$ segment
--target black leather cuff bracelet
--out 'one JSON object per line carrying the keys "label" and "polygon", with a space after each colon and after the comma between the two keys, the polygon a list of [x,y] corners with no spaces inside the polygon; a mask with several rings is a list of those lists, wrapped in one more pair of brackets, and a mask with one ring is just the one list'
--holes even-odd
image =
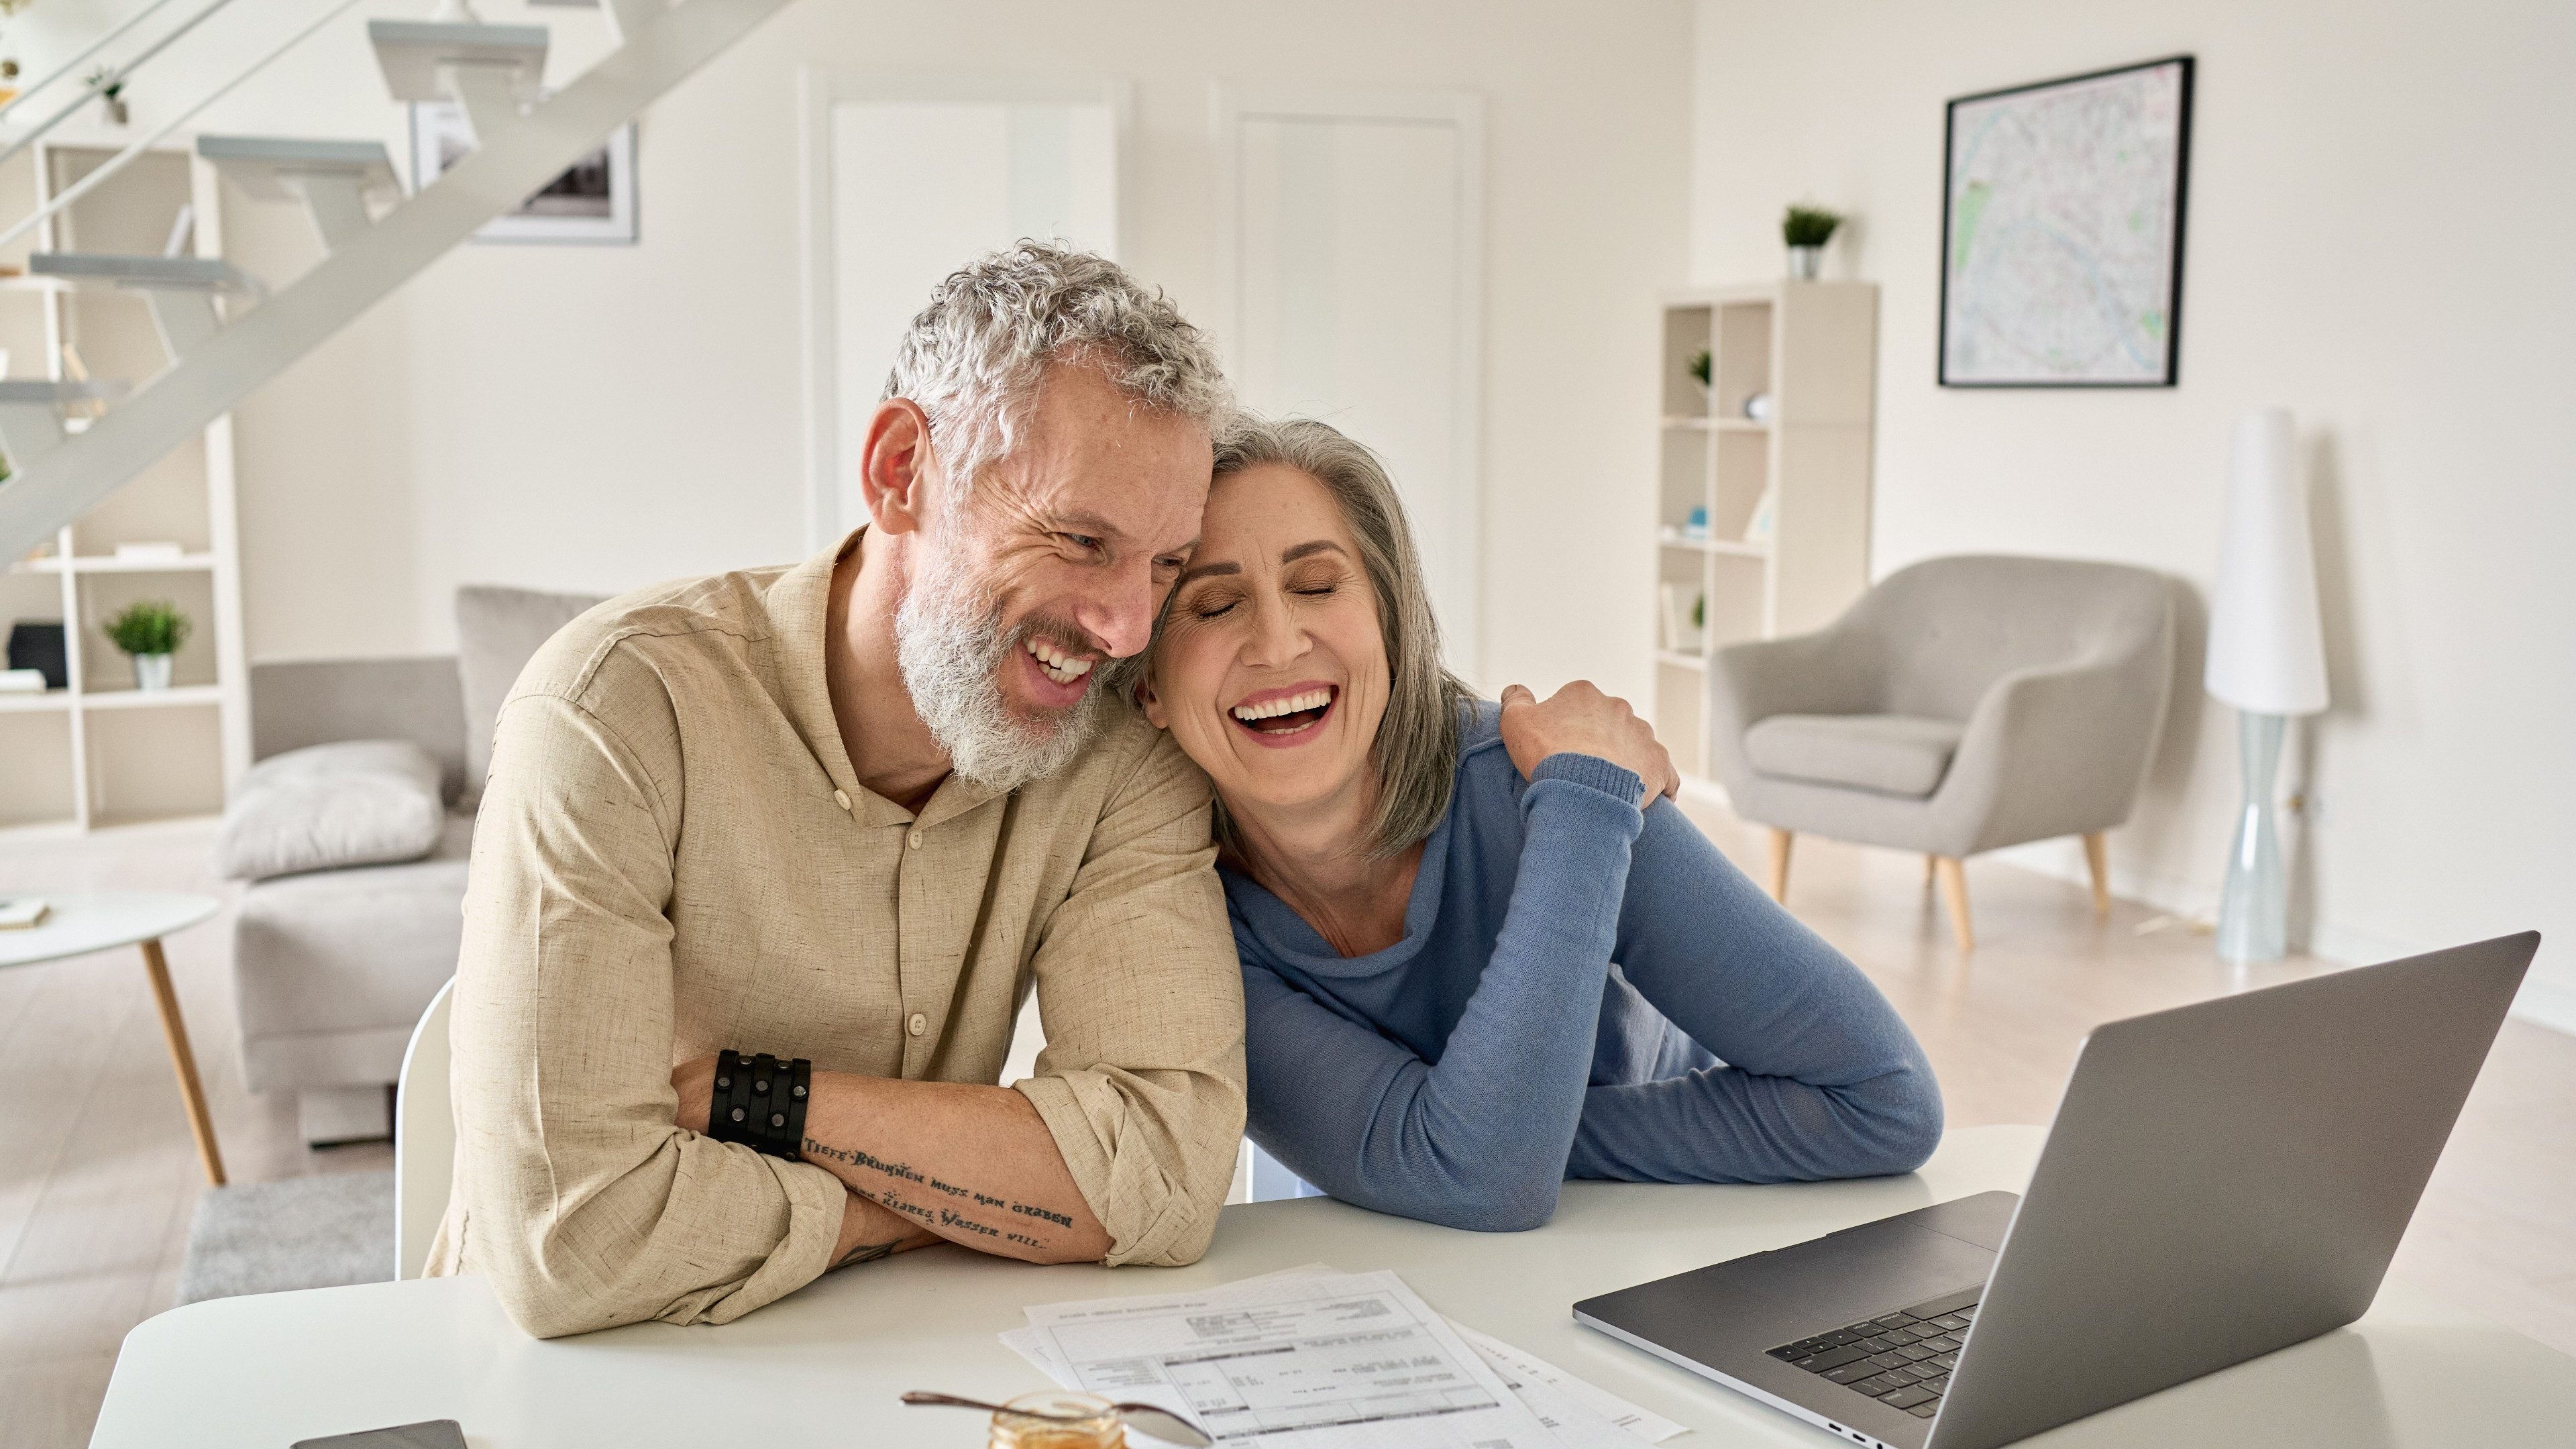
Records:
{"label": "black leather cuff bracelet", "polygon": [[729,1048],[719,1053],[710,1104],[708,1136],[720,1142],[739,1142],[765,1154],[792,1159],[799,1157],[811,1087],[811,1061],[800,1058],[784,1062],[766,1053],[748,1058]]}

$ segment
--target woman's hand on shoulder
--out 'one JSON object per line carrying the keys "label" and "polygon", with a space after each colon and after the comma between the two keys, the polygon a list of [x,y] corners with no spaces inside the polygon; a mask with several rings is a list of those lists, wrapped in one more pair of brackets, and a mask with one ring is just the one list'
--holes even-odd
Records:
{"label": "woman's hand on shoulder", "polygon": [[1510,685],[1501,692],[1500,730],[1507,752],[1524,778],[1529,778],[1543,760],[1556,753],[1573,753],[1599,758],[1632,771],[1644,782],[1646,795],[1638,802],[1641,807],[1657,794],[1677,798],[1681,781],[1666,749],[1658,742],[1650,725],[1638,717],[1625,700],[1605,694],[1589,682],[1580,680],[1568,684],[1542,703],[1526,686]]}

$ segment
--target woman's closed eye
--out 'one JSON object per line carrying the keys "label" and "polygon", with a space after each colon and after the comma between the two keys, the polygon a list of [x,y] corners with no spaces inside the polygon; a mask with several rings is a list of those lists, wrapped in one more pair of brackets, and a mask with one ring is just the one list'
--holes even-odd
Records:
{"label": "woman's closed eye", "polygon": [[1228,588],[1205,588],[1192,593],[1182,604],[1182,611],[1199,620],[1213,620],[1231,613],[1242,599],[1239,591]]}
{"label": "woman's closed eye", "polygon": [[1328,598],[1340,590],[1346,580],[1346,571],[1340,567],[1318,561],[1320,566],[1302,568],[1290,574],[1285,582],[1286,591],[1296,596],[1312,599]]}

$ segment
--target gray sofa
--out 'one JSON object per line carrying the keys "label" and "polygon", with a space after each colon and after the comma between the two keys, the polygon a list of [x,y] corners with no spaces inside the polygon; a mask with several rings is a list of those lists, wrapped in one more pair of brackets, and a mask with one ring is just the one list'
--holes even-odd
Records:
{"label": "gray sofa", "polygon": [[449,814],[433,848],[416,860],[271,876],[247,887],[234,922],[234,964],[243,1066],[253,1091],[296,1093],[302,1136],[313,1145],[386,1137],[391,1131],[390,1096],[411,1031],[434,994],[456,969],[475,798],[489,763],[493,716],[526,661],[551,634],[599,598],[471,586],[458,592],[458,656],[266,663],[251,670],[253,754],[262,761],[308,747],[354,740],[403,740],[418,744],[437,762]]}
{"label": "gray sofa", "polygon": [[1810,635],[1730,646],[1714,657],[1709,693],[1712,766],[1741,817],[1771,827],[1771,894],[1785,899],[1791,839],[1799,833],[1924,853],[1942,889],[1958,947],[1974,947],[1962,862],[1970,854],[2063,835],[2084,837],[2098,912],[2108,909],[2104,832],[2126,821],[2143,782],[2172,692],[2175,584],[2154,572],[2121,565],[2041,558],[1966,555],[1917,563],[1886,578],[1826,629]]}

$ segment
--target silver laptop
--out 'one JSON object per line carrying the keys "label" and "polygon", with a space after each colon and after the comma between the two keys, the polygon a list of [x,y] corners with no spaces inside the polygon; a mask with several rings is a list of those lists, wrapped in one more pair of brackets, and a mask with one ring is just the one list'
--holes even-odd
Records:
{"label": "silver laptop", "polygon": [[2315,1336],[2358,1318],[2370,1303],[2540,940],[2528,932],[2367,968],[2357,968],[2104,1025],[2085,1041],[2026,1195],[1982,1193],[1576,1303],[1577,1320],[1856,1442],[1894,1449],[1988,1449]]}

